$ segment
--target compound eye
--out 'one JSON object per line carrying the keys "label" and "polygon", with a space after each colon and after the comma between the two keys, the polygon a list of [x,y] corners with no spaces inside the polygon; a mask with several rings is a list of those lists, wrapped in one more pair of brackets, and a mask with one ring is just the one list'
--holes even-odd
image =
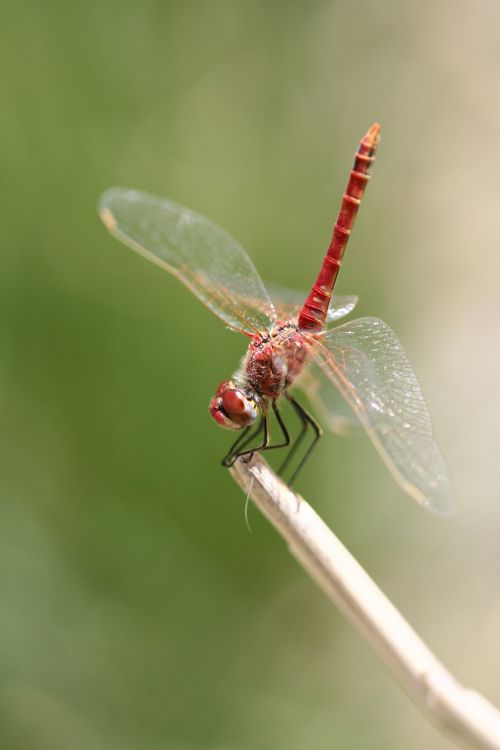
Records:
{"label": "compound eye", "polygon": [[247,401],[243,396],[240,391],[232,389],[228,389],[223,394],[221,398],[221,406],[228,415],[241,416],[247,411]]}
{"label": "compound eye", "polygon": [[225,380],[218,384],[218,386],[215,394],[215,398],[221,397],[223,393],[227,391],[229,389],[234,389],[234,384],[229,380]]}
{"label": "compound eye", "polygon": [[215,396],[211,401],[209,407],[210,414],[220,425],[230,429],[237,430],[251,425],[256,421],[259,410],[259,404],[255,395],[247,395],[242,390],[238,389],[232,381],[226,380],[219,384]]}
{"label": "compound eye", "polygon": [[230,420],[230,419],[221,409],[220,398],[214,398],[210,403],[209,407],[209,411],[211,415],[219,425],[231,429],[240,429],[240,425],[238,425]]}

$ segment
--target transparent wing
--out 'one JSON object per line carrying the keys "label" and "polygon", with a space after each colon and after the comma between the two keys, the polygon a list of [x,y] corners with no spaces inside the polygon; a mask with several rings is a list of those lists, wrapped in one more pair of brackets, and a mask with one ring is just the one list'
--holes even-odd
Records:
{"label": "transparent wing", "polygon": [[[299,291],[266,283],[266,287],[273,302],[279,319],[291,319],[297,316],[300,309],[308,296],[308,292]],[[349,314],[355,307],[358,301],[358,297],[354,295],[333,295],[329,308],[327,316],[327,322],[332,322],[341,318]]]}
{"label": "transparent wing", "polygon": [[336,434],[343,436],[353,435],[360,432],[362,426],[357,416],[332,381],[315,362],[311,361],[294,382],[294,386],[302,390],[307,396],[315,411],[320,417],[321,426]]}
{"label": "transparent wing", "polygon": [[397,481],[417,502],[442,514],[449,514],[453,508],[453,492],[445,463],[433,433],[430,415],[419,384],[400,342],[394,332],[382,321],[375,318],[362,318],[328,331],[320,338],[314,360],[333,382],[355,412]]}
{"label": "transparent wing", "polygon": [[112,234],[133,249],[173,274],[195,294],[204,304],[233,329],[251,334],[271,328],[276,318],[274,307],[252,262],[241,246],[227,233],[208,219],[170,201],[142,192],[121,188],[112,188],[102,195],[99,205],[100,215],[105,225]]}

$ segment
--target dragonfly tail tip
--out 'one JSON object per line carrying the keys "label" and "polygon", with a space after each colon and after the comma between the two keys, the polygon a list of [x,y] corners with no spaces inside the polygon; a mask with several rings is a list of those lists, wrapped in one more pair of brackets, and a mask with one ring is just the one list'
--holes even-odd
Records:
{"label": "dragonfly tail tip", "polygon": [[363,139],[363,141],[370,143],[371,145],[376,146],[380,139],[380,133],[381,127],[379,123],[375,121],[369,129]]}

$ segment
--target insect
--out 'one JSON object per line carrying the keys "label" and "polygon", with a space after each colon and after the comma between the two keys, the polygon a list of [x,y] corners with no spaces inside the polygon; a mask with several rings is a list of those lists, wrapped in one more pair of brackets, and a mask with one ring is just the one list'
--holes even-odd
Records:
{"label": "insect", "polygon": [[[296,464],[289,479],[292,483],[323,432],[320,425],[295,397],[295,387],[303,389],[325,418],[327,427],[342,433],[353,416],[362,425],[400,486],[421,505],[446,515],[453,507],[453,494],[445,463],[434,436],[430,415],[419,384],[397,335],[381,319],[366,317],[329,329],[328,324],[350,313],[358,302],[355,296],[331,296],[350,234],[369,178],[379,140],[380,126],[375,122],[360,142],[330,243],[309,295],[274,287],[267,291],[249,256],[231,236],[207,219],[171,201],[131,189],[111,188],[100,199],[100,217],[109,231],[117,238],[175,276],[228,326],[250,338],[246,355],[231,378],[220,383],[208,409],[216,422],[238,434],[222,463],[229,467],[239,458],[247,461],[254,452],[289,447],[280,472]],[[293,442],[279,405],[286,398],[301,422],[301,431]],[[273,414],[281,435],[275,443],[271,441],[270,419]],[[301,459],[297,461],[298,452],[308,432],[312,437]]]}

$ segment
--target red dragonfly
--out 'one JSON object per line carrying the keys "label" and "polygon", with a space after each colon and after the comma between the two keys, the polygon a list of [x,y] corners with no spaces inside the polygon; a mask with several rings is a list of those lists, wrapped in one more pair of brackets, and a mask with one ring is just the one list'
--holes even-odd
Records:
{"label": "red dragonfly", "polygon": [[[100,215],[108,230],[126,244],[175,276],[230,328],[251,338],[247,353],[231,378],[220,383],[208,409],[217,423],[239,433],[222,463],[229,467],[239,458],[249,460],[253,452],[291,446],[280,470],[284,472],[293,460],[297,463],[289,482],[293,481],[323,432],[318,423],[291,393],[292,385],[302,388],[324,416],[326,425],[335,432],[344,432],[352,416],[363,426],[399,485],[420,504],[440,513],[449,513],[453,505],[453,495],[446,465],[433,434],[431,419],[419,384],[397,336],[382,320],[368,316],[331,329],[328,324],[350,313],[358,302],[355,296],[331,296],[357,211],[367,185],[379,140],[380,126],[375,122],[360,142],[330,243],[316,280],[308,296],[291,290],[271,288],[269,294],[248,255],[232,237],[208,219],[170,201],[131,189],[113,188],[105,192],[100,201]],[[285,397],[301,421],[301,431],[293,443],[278,404]],[[276,444],[271,442],[270,419],[272,410],[282,436]],[[300,461],[296,462],[297,450],[310,430],[313,438]]]}

